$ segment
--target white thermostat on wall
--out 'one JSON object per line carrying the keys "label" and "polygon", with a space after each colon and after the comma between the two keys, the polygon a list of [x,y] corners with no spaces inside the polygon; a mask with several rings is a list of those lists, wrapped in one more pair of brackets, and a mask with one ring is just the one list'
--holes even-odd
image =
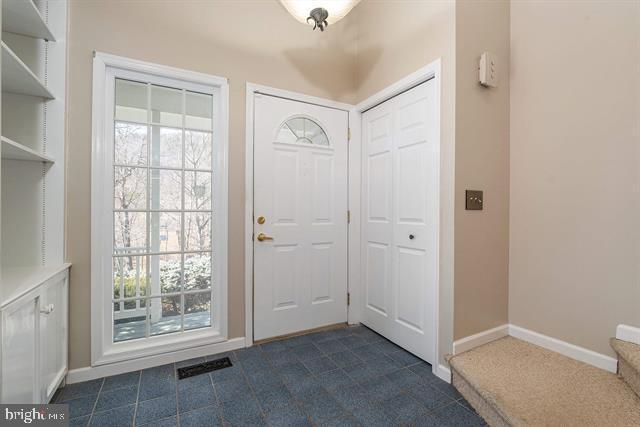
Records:
{"label": "white thermostat on wall", "polygon": [[479,66],[479,80],[480,84],[486,87],[498,87],[498,75],[497,62],[496,55],[492,53],[488,52],[484,52],[480,57]]}

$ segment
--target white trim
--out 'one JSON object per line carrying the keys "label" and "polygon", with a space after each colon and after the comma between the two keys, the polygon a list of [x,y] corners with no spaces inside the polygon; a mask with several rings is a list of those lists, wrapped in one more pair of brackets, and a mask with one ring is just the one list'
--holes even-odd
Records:
{"label": "white trim", "polygon": [[435,375],[444,381],[450,384],[452,381],[452,377],[451,370],[446,366],[442,364],[437,364],[437,368],[434,364],[433,372]]}
{"label": "white trim", "polygon": [[245,232],[244,236],[245,240],[245,335],[246,345],[249,347],[253,345],[253,164],[254,152],[253,147],[254,113],[254,94],[257,89],[250,83],[246,83],[246,90],[245,139]]}
{"label": "white trim", "polygon": [[[200,346],[212,344],[227,340],[228,326],[227,306],[228,198],[228,79],[131,59],[95,52],[93,63],[92,146],[91,211],[92,215],[91,234],[91,356],[92,366],[117,362]],[[212,298],[216,305],[212,301],[212,327],[173,335],[157,336],[146,339],[112,343],[111,336],[113,316],[110,308],[111,290],[104,286],[105,273],[111,269],[112,237],[112,198],[104,195],[112,193],[112,182],[108,178],[112,172],[112,154],[108,123],[112,120],[113,100],[105,98],[106,93],[114,91],[114,80],[116,76],[143,80],[154,84],[177,85],[184,89],[213,94],[214,98],[214,119],[213,130],[218,136],[215,140],[215,159],[212,192],[212,200],[220,201],[215,213],[215,222],[212,232],[216,239],[216,245],[213,249],[212,260],[214,267],[212,275],[213,283]]]}
{"label": "white trim", "polygon": [[[366,111],[414,87],[431,79],[435,79],[436,95],[436,120],[437,126],[436,133],[439,144],[438,154],[439,158],[437,178],[438,198],[437,209],[438,213],[436,230],[437,247],[436,253],[437,263],[435,295],[430,295],[429,298],[433,298],[435,310],[433,323],[435,342],[434,354],[436,359],[432,365],[432,373],[444,379],[448,377],[450,383],[450,371],[440,363],[440,298],[440,271],[442,267],[440,261],[441,231],[441,202],[443,191],[441,184],[441,174],[442,150],[440,146],[442,142],[441,135],[441,87],[442,83],[441,74],[441,59],[439,58],[382,90],[356,105],[354,113],[359,113],[359,117]],[[360,279],[362,270],[360,252],[358,252],[358,264],[350,261],[349,266],[358,272],[350,270],[350,277],[359,278],[357,294],[361,307],[363,303],[361,296],[363,293]],[[350,189],[356,188],[358,200],[360,199],[362,180],[361,175],[354,176],[350,174],[350,178],[358,179],[357,184],[350,182]],[[361,144],[360,130],[358,136],[358,162],[360,162]],[[350,166],[355,163],[355,159],[350,162]],[[361,316],[361,308],[356,312]],[[360,128],[360,119],[357,124]],[[454,312],[452,306],[450,312]],[[362,224],[358,223],[359,229]],[[359,238],[357,244],[360,245]]]}
{"label": "white trim", "polygon": [[[357,104],[355,109],[359,112],[364,112],[387,100],[424,82],[433,78],[440,78],[441,74],[441,59],[439,58],[407,76],[371,96],[365,100]],[[440,85],[438,85],[438,96],[440,92]]]}
{"label": "white trim", "polygon": [[136,72],[161,76],[168,76],[175,79],[211,86],[216,86],[220,87],[228,84],[228,79],[223,77],[216,76],[178,68],[137,60],[100,52],[94,52],[94,64],[97,59],[102,65]]}
{"label": "white trim", "polygon": [[484,344],[509,335],[509,325],[504,323],[503,325],[487,330],[478,333],[455,341],[453,344],[453,353],[454,355],[462,353]]}
{"label": "white trim", "polygon": [[617,360],[613,358],[579,346],[554,338],[514,325],[509,325],[509,335],[522,340],[558,353],[568,357],[588,364],[613,373],[617,373]]}
{"label": "white trim", "polygon": [[616,331],[616,337],[617,339],[633,343],[640,346],[640,328],[634,327],[627,325],[621,325],[623,324],[617,326]]}
{"label": "white trim", "polygon": [[[253,346],[253,196],[254,142],[253,138],[254,122],[254,94],[258,93],[330,108],[342,110],[349,112],[349,120],[353,109],[353,105],[338,102],[299,93],[247,82],[246,86],[245,149],[245,338],[247,347]],[[348,167],[351,168],[352,164],[350,160]],[[352,289],[349,281],[348,288]],[[352,323],[349,317],[348,322]],[[348,280],[350,276],[348,271]]]}
{"label": "white trim", "polygon": [[[92,160],[91,199],[91,230],[92,236],[97,225],[98,219],[104,216],[102,199],[98,195],[103,195],[103,182],[93,177],[104,176],[103,158],[105,158],[104,127],[105,104],[103,100],[106,88],[106,62],[102,60],[102,56],[95,55],[93,62],[92,121]],[[103,264],[97,255],[102,252],[103,239],[91,238],[91,356],[92,364],[99,360],[102,354],[102,335],[103,327],[102,322],[104,311],[102,294],[103,289],[97,284],[101,283],[104,273],[102,268]]]}
{"label": "white trim", "polygon": [[348,291],[350,295],[350,304],[348,308],[348,324],[358,324],[362,319],[362,299],[361,270],[361,186],[361,173],[362,169],[361,154],[362,147],[361,134],[361,123],[362,113],[353,108],[349,112],[349,125],[351,136],[348,153],[348,208],[350,212],[350,222],[348,226]]}
{"label": "white trim", "polygon": [[259,93],[272,96],[288,99],[315,105],[347,111],[349,111],[354,107],[353,105],[313,96],[291,91],[276,88],[247,82],[246,86],[247,94]]}
{"label": "white trim", "polygon": [[161,354],[93,367],[86,367],[70,370],[66,376],[66,383],[70,384],[124,373],[191,359],[238,349],[245,347],[245,341],[244,337],[230,339],[224,342]]}

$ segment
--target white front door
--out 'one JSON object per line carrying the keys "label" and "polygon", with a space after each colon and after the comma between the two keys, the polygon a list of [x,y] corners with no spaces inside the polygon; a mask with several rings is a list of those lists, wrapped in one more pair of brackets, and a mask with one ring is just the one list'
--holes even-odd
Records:
{"label": "white front door", "polygon": [[430,80],[363,113],[362,122],[363,177],[362,196],[362,245],[364,292],[364,324],[430,363],[435,362],[435,300],[437,281],[439,143],[437,133],[437,106],[435,81]]}
{"label": "white front door", "polygon": [[254,339],[259,340],[347,321],[347,216],[348,112],[255,93],[254,103]]}

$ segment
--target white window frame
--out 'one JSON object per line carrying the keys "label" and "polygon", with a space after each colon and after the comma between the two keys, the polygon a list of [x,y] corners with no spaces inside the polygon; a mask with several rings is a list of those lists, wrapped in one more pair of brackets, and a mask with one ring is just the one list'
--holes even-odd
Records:
{"label": "white window frame", "polygon": [[[227,286],[228,162],[228,80],[223,78],[96,52],[93,61],[92,139],[91,228],[91,355],[93,366],[100,365],[176,351],[221,342],[227,340]],[[212,308],[212,327],[192,330],[175,334],[161,335],[128,341],[113,342],[113,313],[111,276],[113,243],[113,184],[112,180],[113,160],[113,107],[115,95],[115,78],[131,78],[135,76],[139,79],[142,74],[145,82],[167,86],[176,86],[176,80],[180,82],[183,89],[196,89],[214,95],[214,118],[212,144],[214,156],[213,170],[212,201],[214,208],[212,231],[214,238],[212,250],[213,279]]]}

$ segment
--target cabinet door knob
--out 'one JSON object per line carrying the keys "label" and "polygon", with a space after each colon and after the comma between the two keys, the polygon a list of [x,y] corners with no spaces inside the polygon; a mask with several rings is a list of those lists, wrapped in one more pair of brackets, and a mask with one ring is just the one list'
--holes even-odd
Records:
{"label": "cabinet door knob", "polygon": [[409,237],[410,240],[412,240],[416,237],[412,234],[410,234]]}
{"label": "cabinet door knob", "polygon": [[42,309],[40,311],[41,314],[45,314],[47,315],[53,312],[54,310],[54,304],[49,304]]}

